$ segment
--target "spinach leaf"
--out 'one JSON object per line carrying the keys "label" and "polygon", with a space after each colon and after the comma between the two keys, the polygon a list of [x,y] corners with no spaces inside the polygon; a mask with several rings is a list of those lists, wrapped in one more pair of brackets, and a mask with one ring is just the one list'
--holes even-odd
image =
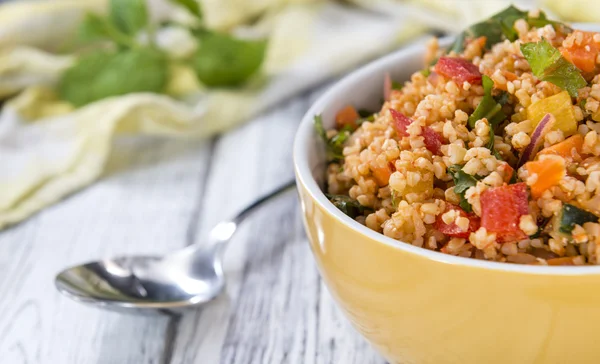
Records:
{"label": "spinach leaf", "polygon": [[90,42],[102,40],[110,40],[121,46],[131,48],[136,46],[135,41],[129,36],[123,33],[111,22],[107,18],[101,17],[92,13],[87,13],[79,29],[79,37],[84,41]]}
{"label": "spinach leaf", "polygon": [[200,42],[200,46],[195,55],[192,64],[198,78],[203,84],[214,87],[223,86],[235,86],[244,82],[259,70],[265,57],[267,42],[264,40],[240,40],[226,34],[208,31],[204,31],[198,34]]}
{"label": "spinach leaf", "polygon": [[328,138],[326,131],[323,126],[321,114],[314,117],[314,123],[315,129],[317,133],[326,144],[327,158],[329,162],[341,161],[344,158],[343,153],[344,144],[348,139],[352,132],[352,126],[346,126],[339,130],[337,134],[331,138]]}
{"label": "spinach leaf", "polygon": [[468,120],[468,125],[472,130],[475,126],[475,122],[483,118],[486,118],[490,124],[490,128],[495,129],[499,123],[506,119],[506,116],[502,110],[502,105],[492,97],[493,81],[488,76],[484,75],[482,77],[482,82],[484,90],[484,96],[475,110]]}
{"label": "spinach leaf", "polygon": [[202,17],[202,10],[197,0],[170,0],[173,2],[185,8],[191,13],[201,20]]}
{"label": "spinach leaf", "polygon": [[540,12],[538,17],[530,17],[528,12],[518,9],[512,5],[486,20],[471,26],[461,33],[450,47],[449,50],[460,54],[464,49],[466,39],[474,39],[482,36],[486,36],[486,41],[485,48],[489,50],[493,45],[502,42],[505,38],[513,42],[518,38],[518,34],[514,27],[514,23],[519,19],[525,19],[530,26],[541,27],[551,23],[555,28],[565,32],[571,31],[569,27],[559,22],[549,20],[544,12]]}
{"label": "spinach leaf", "polygon": [[455,184],[454,191],[460,198],[459,206],[466,212],[472,212],[472,207],[465,196],[466,191],[471,187],[476,185],[479,179],[467,173],[462,170],[462,166],[458,165],[453,165],[448,167],[448,172],[452,177]]}
{"label": "spinach leaf", "polygon": [[148,13],[145,0],[110,0],[110,7],[109,18],[116,27],[125,34],[134,35],[144,28],[145,28],[148,22]]}
{"label": "spinach leaf", "polygon": [[568,91],[572,97],[577,97],[579,88],[586,87],[587,83],[577,68],[563,57],[558,49],[554,48],[547,40],[543,39],[538,42],[526,43],[521,45],[521,51],[531,67],[533,73],[538,79],[552,83],[561,88]]}
{"label": "spinach leaf", "polygon": [[82,57],[71,67],[65,71],[59,83],[58,90],[61,98],[77,106],[82,106],[91,102],[112,96],[116,96],[136,92],[161,92],[164,88],[167,81],[167,59],[163,53],[150,48],[141,48],[121,51],[107,51],[92,53]]}
{"label": "spinach leaf", "polygon": [[363,206],[357,201],[345,195],[334,195],[326,194],[327,198],[339,209],[347,215],[352,218],[356,218],[358,216],[364,215],[364,213],[372,211],[372,209]]}

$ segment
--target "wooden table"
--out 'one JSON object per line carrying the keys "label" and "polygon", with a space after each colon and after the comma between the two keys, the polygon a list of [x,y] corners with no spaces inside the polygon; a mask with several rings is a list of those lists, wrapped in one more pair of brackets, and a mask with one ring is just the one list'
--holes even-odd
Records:
{"label": "wooden table", "polygon": [[318,274],[303,229],[297,197],[291,193],[258,212],[245,224],[230,246],[224,263],[228,282],[227,291],[212,303],[179,316],[145,317],[106,312],[78,304],[60,295],[54,288],[53,277],[61,268],[84,261],[124,254],[161,254],[202,240],[212,225],[235,212],[255,198],[293,177],[292,146],[295,131],[303,114],[322,89],[298,97],[235,130],[211,140],[188,142],[164,139],[119,140],[108,165],[108,171],[101,181],[15,227],[0,233],[0,364],[82,364],[91,363],[140,364],[144,363],[167,364],[215,363],[256,364],[305,363],[378,364],[385,363],[350,326],[332,301]]}

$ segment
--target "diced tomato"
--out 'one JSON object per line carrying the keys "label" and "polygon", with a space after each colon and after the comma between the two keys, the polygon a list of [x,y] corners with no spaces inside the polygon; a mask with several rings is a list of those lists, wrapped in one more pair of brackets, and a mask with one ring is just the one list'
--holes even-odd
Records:
{"label": "diced tomato", "polygon": [[398,134],[401,136],[408,136],[407,127],[414,121],[395,109],[389,109],[393,119],[393,126]]}
{"label": "diced tomato", "polygon": [[[441,148],[443,141],[443,137],[429,127],[425,127],[422,131],[426,148],[434,154],[438,156],[441,152]],[[393,119],[393,125],[395,129],[400,136],[408,136],[407,127],[414,121],[395,109],[389,109]]]}
{"label": "diced tomato", "polygon": [[503,179],[507,184],[510,183],[514,173],[514,169],[506,162],[502,162],[500,166],[501,169],[503,173]]}
{"label": "diced tomato", "polygon": [[497,233],[497,242],[513,242],[527,238],[527,236],[519,227],[520,217],[529,213],[527,186],[524,182],[510,185],[505,185],[485,190],[480,196],[481,210],[481,224],[489,233]]}
{"label": "diced tomato", "polygon": [[344,126],[348,126],[356,130],[357,125],[356,122],[360,117],[358,113],[354,107],[350,105],[348,105],[339,111],[336,115],[335,119],[337,128],[340,129],[344,127]]}
{"label": "diced tomato", "polygon": [[441,148],[443,141],[442,136],[429,127],[426,127],[422,130],[422,134],[424,138],[424,142],[426,146],[426,148],[430,151],[435,155],[441,155]]}
{"label": "diced tomato", "polygon": [[479,70],[479,68],[468,60],[456,57],[440,57],[435,67],[436,72],[453,80],[460,86],[466,81],[472,84],[481,84],[482,80],[482,75]]}
{"label": "diced tomato", "polygon": [[452,237],[463,238],[468,238],[471,232],[475,232],[480,226],[480,219],[474,214],[468,214],[458,206],[448,203],[447,204],[444,213],[450,210],[458,211],[461,217],[467,217],[469,220],[469,225],[468,230],[464,231],[459,227],[455,223],[447,224],[442,220],[442,213],[437,216],[434,228],[444,234]]}

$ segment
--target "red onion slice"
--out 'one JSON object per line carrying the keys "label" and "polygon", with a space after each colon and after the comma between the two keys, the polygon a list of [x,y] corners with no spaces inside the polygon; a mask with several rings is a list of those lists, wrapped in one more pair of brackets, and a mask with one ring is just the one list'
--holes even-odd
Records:
{"label": "red onion slice", "polygon": [[555,123],[556,119],[551,113],[547,113],[541,120],[536,127],[534,131],[531,136],[531,142],[525,149],[521,155],[517,167],[521,167],[525,163],[531,160],[533,160],[536,155],[543,146],[544,142],[544,138],[547,133],[551,130]]}
{"label": "red onion slice", "polygon": [[384,87],[383,92],[385,101],[389,101],[391,97],[392,89],[393,86],[391,77],[389,73],[386,73],[384,77]]}

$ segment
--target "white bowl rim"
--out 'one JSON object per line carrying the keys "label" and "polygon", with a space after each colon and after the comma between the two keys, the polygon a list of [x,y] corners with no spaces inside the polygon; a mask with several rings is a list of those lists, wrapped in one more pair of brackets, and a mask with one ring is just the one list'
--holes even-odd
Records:
{"label": "white bowl rim", "polygon": [[[303,118],[296,134],[293,149],[293,155],[296,177],[305,188],[311,197],[322,208],[335,217],[358,234],[362,234],[375,241],[400,250],[442,263],[495,271],[527,274],[557,276],[600,275],[600,266],[537,266],[489,261],[449,255],[438,251],[433,251],[393,239],[370,229],[344,214],[329,201],[313,177],[310,168],[307,157],[308,153],[307,148],[313,131],[313,119],[319,110],[323,110],[333,96],[345,88],[357,78],[361,78],[377,72],[384,64],[397,59],[399,64],[404,56],[419,49],[425,49],[425,44],[413,44],[376,60],[352,72],[336,83],[316,101]],[[600,24],[591,24],[574,24],[573,28],[600,31]],[[449,38],[445,38],[439,43],[446,43]]]}

